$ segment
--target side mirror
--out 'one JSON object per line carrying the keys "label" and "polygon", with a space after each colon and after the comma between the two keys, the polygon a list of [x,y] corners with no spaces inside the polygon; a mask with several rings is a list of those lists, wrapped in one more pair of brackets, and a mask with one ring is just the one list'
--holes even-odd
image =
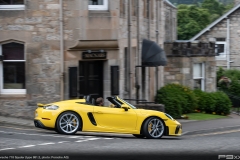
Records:
{"label": "side mirror", "polygon": [[126,111],[128,111],[129,108],[130,107],[125,104],[122,104],[121,107],[122,108]]}
{"label": "side mirror", "polygon": [[37,102],[37,106],[40,107],[44,107],[44,104],[38,103]]}

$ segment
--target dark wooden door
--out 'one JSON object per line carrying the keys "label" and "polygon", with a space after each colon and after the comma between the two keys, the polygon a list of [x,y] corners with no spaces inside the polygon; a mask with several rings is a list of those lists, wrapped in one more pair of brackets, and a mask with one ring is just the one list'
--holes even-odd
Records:
{"label": "dark wooden door", "polygon": [[92,97],[96,99],[98,97],[103,97],[103,61],[80,61],[79,64],[79,92],[80,98],[81,98],[86,95],[90,95],[89,94],[93,95]]}

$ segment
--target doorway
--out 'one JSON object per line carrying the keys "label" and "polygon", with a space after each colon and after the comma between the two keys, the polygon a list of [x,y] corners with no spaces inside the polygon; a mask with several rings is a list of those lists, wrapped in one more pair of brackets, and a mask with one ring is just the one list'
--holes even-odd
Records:
{"label": "doorway", "polygon": [[91,94],[94,99],[98,98],[99,97],[103,97],[103,61],[80,61],[79,64],[79,98],[83,98],[83,96]]}

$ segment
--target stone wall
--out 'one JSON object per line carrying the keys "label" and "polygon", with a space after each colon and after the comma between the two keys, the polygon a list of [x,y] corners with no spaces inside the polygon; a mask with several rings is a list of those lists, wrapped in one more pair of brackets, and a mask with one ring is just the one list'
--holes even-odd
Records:
{"label": "stone wall", "polygon": [[[12,40],[24,43],[25,51],[26,83],[26,95],[0,95],[0,115],[7,115],[28,118],[33,118],[37,102],[43,103],[47,103],[60,100],[60,49],[59,45],[60,41],[59,24],[59,7],[58,0],[51,0],[47,1],[43,0],[30,0],[26,5],[26,10],[8,11],[0,10],[0,43],[4,43],[11,42]],[[67,36],[70,33],[66,33]]]}
{"label": "stone wall", "polygon": [[[127,46],[128,31],[127,28],[127,0],[123,0],[125,7],[125,15],[121,17],[119,8],[121,0],[109,1],[109,11],[88,11],[88,0],[70,0],[63,1],[63,24],[64,62],[61,61],[60,39],[61,41],[59,11],[60,5],[58,0],[32,0],[26,2],[26,10],[12,11],[8,11],[0,10],[0,44],[14,40],[24,43],[26,64],[26,95],[2,95],[0,92],[0,115],[15,116],[25,118],[33,118],[37,103],[49,103],[61,100],[61,77],[64,76],[64,99],[68,99],[69,95],[68,91],[68,67],[77,66],[81,58],[81,52],[87,48],[71,51],[70,48],[74,47],[81,40],[116,40],[118,44],[118,49],[107,49],[109,58],[104,63],[104,97],[111,96],[110,89],[110,65],[120,65],[120,97],[128,97],[124,88],[125,84],[124,70],[125,72],[124,55],[124,51]],[[169,29],[167,33],[171,32],[171,37],[166,38],[169,40],[175,40],[176,36],[176,8],[161,0],[159,2],[160,6],[156,6],[156,0],[152,1],[152,17],[149,22],[145,16],[143,10],[145,0],[139,0],[140,4],[140,40],[147,38],[157,42],[157,35],[156,28],[157,21],[159,21],[158,36],[159,43],[162,47],[167,35],[165,29]],[[135,78],[134,80],[135,71],[134,66],[138,64],[137,54],[141,54],[137,48],[137,26],[136,17],[132,16],[132,45],[133,49],[132,58],[133,77],[132,86],[132,96],[135,97]],[[146,75],[146,96],[148,100],[152,100],[155,95],[155,68],[151,68]],[[162,67],[159,67],[160,83],[164,83]],[[156,11],[159,7],[160,11],[159,20],[156,19]],[[61,73],[61,65],[64,65],[64,73]],[[167,27],[165,27],[165,23],[168,23]],[[151,83],[147,83],[149,79]]]}
{"label": "stone wall", "polygon": [[[193,72],[193,68],[194,64],[199,63],[204,63],[205,67],[205,73],[204,78],[205,86],[204,90],[208,92],[211,92],[216,91],[216,69],[215,67],[216,63],[214,53],[214,49],[208,49],[208,52],[199,52],[202,50],[198,48],[200,47],[194,47],[190,45],[192,47],[186,48],[180,48],[176,49],[177,53],[175,53],[174,43],[165,43],[165,50],[167,54],[168,61],[168,65],[164,67],[164,75],[166,84],[169,83],[175,83],[187,86],[193,89],[194,87]],[[177,46],[181,46],[186,43],[178,43]],[[197,45],[196,43],[193,45]]]}

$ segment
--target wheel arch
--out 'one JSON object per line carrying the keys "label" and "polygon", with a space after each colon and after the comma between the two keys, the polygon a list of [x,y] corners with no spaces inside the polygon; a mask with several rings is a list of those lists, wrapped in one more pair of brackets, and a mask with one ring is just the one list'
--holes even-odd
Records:
{"label": "wheel arch", "polygon": [[55,128],[57,128],[57,123],[58,119],[60,116],[62,114],[66,112],[72,112],[76,114],[76,116],[77,114],[80,119],[82,124],[81,125],[78,131],[82,131],[83,125],[83,120],[81,116],[78,112],[71,110],[65,110],[60,113],[59,114],[56,119],[55,124]]}
{"label": "wheel arch", "polygon": [[146,117],[143,121],[141,125],[140,132],[140,134],[142,134],[143,128],[144,123],[150,118],[154,118],[154,117],[158,118],[163,122],[164,128],[164,132],[165,132],[167,127],[166,126],[165,122],[164,121],[161,117],[157,116],[149,116],[147,117]]}

